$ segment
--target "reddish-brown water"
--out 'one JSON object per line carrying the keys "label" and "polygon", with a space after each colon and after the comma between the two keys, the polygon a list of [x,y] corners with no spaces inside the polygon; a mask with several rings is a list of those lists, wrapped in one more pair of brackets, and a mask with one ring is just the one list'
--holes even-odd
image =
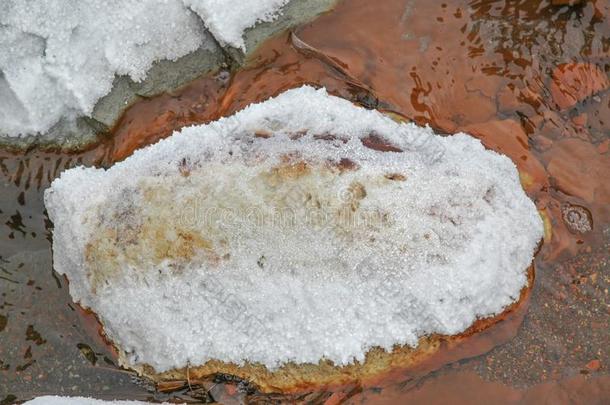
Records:
{"label": "reddish-brown water", "polygon": [[[507,322],[486,337],[472,338],[459,357],[479,356],[447,365],[426,377],[389,374],[376,387],[355,385],[336,392],[314,392],[289,399],[303,402],[348,403],[444,402],[553,402],[602,403],[610,397],[608,370],[610,359],[609,259],[610,239],[610,98],[608,74],[610,67],[609,3],[597,0],[570,7],[555,7],[547,1],[465,1],[441,2],[393,0],[372,3],[365,0],[342,1],[334,11],[290,33],[284,33],[266,42],[240,71],[201,78],[181,90],[141,102],[130,108],[115,128],[111,138],[88,152],[72,155],[32,151],[24,155],[0,154],[3,183],[0,198],[0,283],[0,400],[24,399],[48,393],[83,394],[109,398],[211,398],[226,403],[244,400],[255,402],[288,399],[244,392],[243,386],[222,378],[197,387],[184,387],[172,393],[161,393],[114,365],[113,350],[99,337],[97,320],[70,302],[66,281],[52,273],[48,224],[41,199],[42,191],[62,170],[79,164],[108,166],[183,126],[208,122],[301,84],[327,87],[328,92],[447,133],[465,131],[479,138],[487,147],[509,155],[520,170],[526,190],[546,217],[547,235],[536,261],[536,280],[525,322]],[[449,355],[439,363],[457,360]]]}

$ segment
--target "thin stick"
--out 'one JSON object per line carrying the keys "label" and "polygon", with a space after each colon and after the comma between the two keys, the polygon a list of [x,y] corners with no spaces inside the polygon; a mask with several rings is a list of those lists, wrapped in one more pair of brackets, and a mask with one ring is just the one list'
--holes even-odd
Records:
{"label": "thin stick", "polygon": [[189,370],[190,366],[190,361],[188,361],[187,364],[187,383],[189,387],[189,391],[192,392],[193,390],[191,386],[190,379],[190,374]]}

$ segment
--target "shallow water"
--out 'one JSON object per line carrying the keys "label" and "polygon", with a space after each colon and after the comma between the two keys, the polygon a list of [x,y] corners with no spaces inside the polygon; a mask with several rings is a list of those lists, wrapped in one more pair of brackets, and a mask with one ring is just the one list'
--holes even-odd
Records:
{"label": "shallow water", "polygon": [[491,350],[472,359],[451,363],[424,377],[390,375],[376,387],[351,386],[334,393],[317,392],[291,400],[332,403],[391,402],[411,400],[431,402],[460,401],[536,402],[541,401],[602,403],[609,396],[610,332],[609,286],[610,212],[610,93],[607,84],[610,61],[610,4],[598,0],[571,7],[554,7],[547,1],[478,1],[428,2],[424,0],[371,2],[364,0],[341,1],[336,10],[290,33],[285,33],[263,44],[245,68],[233,74],[222,72],[199,80],[174,93],[143,101],[129,109],[107,141],[80,155],[33,151],[17,155],[0,151],[0,225],[0,403],[46,394],[91,395],[102,398],[197,398],[228,403],[247,399],[251,402],[287,399],[246,393],[242,384],[221,379],[164,393],[116,366],[112,350],[99,335],[96,319],[71,302],[66,280],[52,272],[50,230],[42,202],[42,192],[61,171],[79,164],[107,166],[183,126],[211,121],[303,83],[326,87],[328,92],[447,133],[466,131],[480,138],[486,146],[510,156],[520,169],[527,192],[545,214],[549,230],[536,260],[536,279],[525,320],[506,326],[489,341],[471,340],[468,356]]}

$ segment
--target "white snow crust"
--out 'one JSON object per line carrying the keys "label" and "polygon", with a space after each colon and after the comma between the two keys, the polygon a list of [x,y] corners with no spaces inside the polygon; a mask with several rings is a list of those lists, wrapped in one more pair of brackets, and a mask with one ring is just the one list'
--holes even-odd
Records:
{"label": "white snow crust", "polygon": [[183,0],[184,4],[189,7],[198,14],[205,23],[205,25],[214,36],[223,45],[228,44],[245,51],[245,44],[242,36],[245,30],[259,22],[267,22],[272,21],[278,16],[281,9],[290,0],[268,0],[246,1],[208,0]]}

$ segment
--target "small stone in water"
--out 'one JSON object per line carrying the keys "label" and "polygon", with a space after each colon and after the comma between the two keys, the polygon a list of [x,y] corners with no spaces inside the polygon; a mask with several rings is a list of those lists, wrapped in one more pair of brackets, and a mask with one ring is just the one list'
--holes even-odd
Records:
{"label": "small stone in water", "polygon": [[571,232],[578,233],[585,233],[592,230],[592,216],[590,212],[587,208],[578,205],[566,204],[562,208],[562,217],[566,225]]}

